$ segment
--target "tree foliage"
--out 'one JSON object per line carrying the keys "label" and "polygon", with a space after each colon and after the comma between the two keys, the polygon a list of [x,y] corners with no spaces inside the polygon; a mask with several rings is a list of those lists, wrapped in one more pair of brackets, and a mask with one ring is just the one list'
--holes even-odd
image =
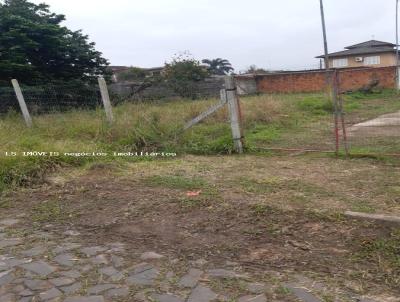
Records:
{"label": "tree foliage", "polygon": [[206,64],[209,72],[214,75],[225,75],[230,73],[234,71],[234,69],[229,61],[225,59],[218,58],[216,59],[206,59],[202,60],[202,63]]}
{"label": "tree foliage", "polygon": [[168,85],[176,92],[183,97],[193,97],[196,82],[202,81],[209,76],[209,72],[205,68],[201,66],[200,62],[194,59],[188,54],[180,54],[182,55],[175,56],[170,63],[166,63],[164,72],[163,76]]}
{"label": "tree foliage", "polygon": [[4,0],[0,5],[0,81],[8,81],[12,78],[16,78],[23,83],[38,82],[50,80],[79,80],[88,81],[99,75],[106,74],[107,60],[103,58],[100,52],[96,51],[94,43],[88,41],[88,36],[79,31],[72,31],[60,24],[66,19],[64,15],[51,13],[47,4],[37,5],[26,0]]}
{"label": "tree foliage", "polygon": [[264,74],[269,72],[269,71],[263,68],[260,68],[255,65],[250,65],[252,66],[249,66],[247,70],[246,69],[245,73],[254,74]]}

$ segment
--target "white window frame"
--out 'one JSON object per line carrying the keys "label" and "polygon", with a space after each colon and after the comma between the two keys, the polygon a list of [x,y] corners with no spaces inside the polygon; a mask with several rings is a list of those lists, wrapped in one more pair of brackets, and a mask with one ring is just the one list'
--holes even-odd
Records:
{"label": "white window frame", "polygon": [[333,67],[334,68],[338,68],[347,67],[349,65],[348,62],[348,58],[342,58],[338,59],[333,59],[332,63]]}
{"label": "white window frame", "polygon": [[380,65],[381,61],[381,56],[366,56],[368,57],[364,57],[364,65]]}

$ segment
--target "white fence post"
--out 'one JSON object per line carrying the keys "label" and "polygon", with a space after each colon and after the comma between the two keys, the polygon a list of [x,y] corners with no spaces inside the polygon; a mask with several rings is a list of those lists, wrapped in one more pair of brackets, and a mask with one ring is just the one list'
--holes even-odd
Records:
{"label": "white fence post", "polygon": [[240,113],[239,100],[237,96],[235,81],[233,76],[225,76],[225,87],[226,95],[230,117],[231,126],[233,139],[234,141],[234,146],[237,153],[243,153],[243,145],[240,121]]}
{"label": "white fence post", "polygon": [[22,113],[25,121],[28,128],[31,128],[32,126],[32,120],[30,115],[22,93],[21,89],[17,80],[16,79],[12,79],[12,83],[17,99]]}
{"label": "white fence post", "polygon": [[102,99],[106,115],[107,119],[107,121],[111,124],[112,124],[114,120],[112,110],[112,108],[108,91],[106,82],[104,78],[103,77],[99,77],[98,80],[99,85]]}
{"label": "white fence post", "polygon": [[397,68],[396,73],[397,71],[396,76],[396,89],[399,90],[400,90],[400,67],[395,67]]}

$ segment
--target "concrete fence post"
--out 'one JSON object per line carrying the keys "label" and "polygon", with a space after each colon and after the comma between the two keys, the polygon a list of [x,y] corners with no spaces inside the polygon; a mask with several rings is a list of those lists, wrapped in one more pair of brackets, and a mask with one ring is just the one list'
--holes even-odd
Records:
{"label": "concrete fence post", "polygon": [[111,124],[113,123],[114,119],[112,111],[112,106],[110,100],[109,93],[107,87],[107,85],[105,80],[103,77],[99,77],[98,80],[99,85],[101,94],[102,100],[104,107],[108,123]]}
{"label": "concrete fence post", "polygon": [[22,113],[26,124],[28,128],[31,128],[32,126],[32,120],[30,115],[20,87],[18,82],[16,79],[12,79],[12,83],[17,99]]}
{"label": "concrete fence post", "polygon": [[234,77],[232,76],[225,76],[225,91],[228,104],[232,134],[234,142],[235,151],[240,154],[243,153],[243,144],[241,128],[240,107]]}
{"label": "concrete fence post", "polygon": [[399,90],[400,90],[400,66],[396,67],[396,89]]}

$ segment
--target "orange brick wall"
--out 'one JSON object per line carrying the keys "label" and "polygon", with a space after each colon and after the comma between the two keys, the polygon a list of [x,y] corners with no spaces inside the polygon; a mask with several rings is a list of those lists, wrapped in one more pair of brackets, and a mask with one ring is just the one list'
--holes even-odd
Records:
{"label": "orange brick wall", "polygon": [[[258,92],[271,93],[282,93],[305,92],[316,92],[323,91],[326,86],[326,78],[325,71],[321,71],[290,72],[260,75],[256,75],[257,88]],[[341,91],[346,91],[357,90],[369,84],[372,80],[376,79],[379,80],[379,87],[384,88],[395,88],[395,67],[381,67],[379,68],[368,68],[346,69],[337,70]]]}
{"label": "orange brick wall", "polygon": [[370,68],[360,69],[349,69],[347,70],[345,69],[338,71],[338,77],[340,90],[341,92],[352,91],[357,90],[367,85],[372,81],[376,80],[380,81],[378,87],[383,88],[395,88],[396,80],[396,68],[391,66],[391,67]]}

